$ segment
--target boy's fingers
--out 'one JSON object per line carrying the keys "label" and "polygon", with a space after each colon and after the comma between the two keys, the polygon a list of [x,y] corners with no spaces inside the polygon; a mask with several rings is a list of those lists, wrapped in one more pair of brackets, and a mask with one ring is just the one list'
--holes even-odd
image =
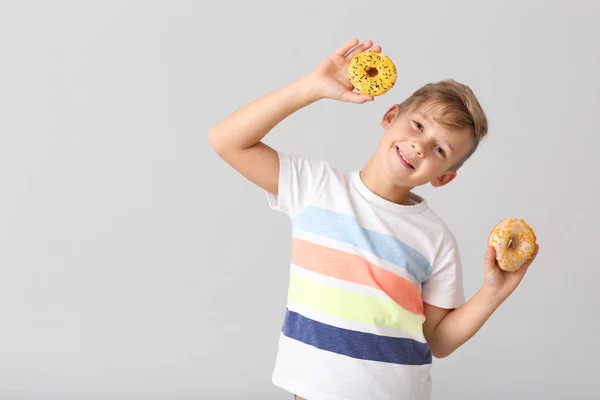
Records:
{"label": "boy's fingers", "polygon": [[537,256],[539,252],[539,245],[536,244],[536,248],[535,248],[534,252],[530,258],[527,262],[526,265],[528,266],[533,263],[533,262]]}
{"label": "boy's fingers", "polygon": [[369,101],[373,101],[374,100],[373,96],[368,95],[354,92],[346,92],[341,98],[342,101],[350,102],[358,104],[362,104]]}
{"label": "boy's fingers", "polygon": [[539,249],[539,245],[536,245],[536,248],[534,252],[528,261],[518,270],[514,273],[518,280],[520,281],[524,276],[527,272],[534,260],[538,253]]}
{"label": "boy's fingers", "polygon": [[339,48],[334,53],[343,57],[348,51],[358,44],[358,39],[352,39]]}
{"label": "boy's fingers", "polygon": [[362,45],[358,46],[345,56],[346,58],[351,59],[357,54],[367,50],[374,44],[371,40],[366,40]]}

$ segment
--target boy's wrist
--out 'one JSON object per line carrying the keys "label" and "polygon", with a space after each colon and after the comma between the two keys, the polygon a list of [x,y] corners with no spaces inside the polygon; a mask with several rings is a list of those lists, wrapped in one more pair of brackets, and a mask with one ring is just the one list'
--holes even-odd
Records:
{"label": "boy's wrist", "polygon": [[322,90],[322,86],[314,76],[311,74],[303,77],[295,82],[294,81],[295,88],[304,99],[308,102],[315,102],[323,99],[326,97]]}
{"label": "boy's wrist", "polygon": [[504,295],[501,291],[497,290],[494,288],[490,288],[487,284],[483,284],[479,291],[480,294],[483,298],[486,304],[494,309],[498,308],[506,299],[508,296]]}

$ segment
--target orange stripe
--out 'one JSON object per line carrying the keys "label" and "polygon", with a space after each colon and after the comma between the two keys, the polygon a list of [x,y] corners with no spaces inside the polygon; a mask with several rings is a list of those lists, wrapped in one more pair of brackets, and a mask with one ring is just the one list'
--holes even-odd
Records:
{"label": "orange stripe", "polygon": [[418,289],[407,280],[391,272],[371,263],[367,260],[357,255],[311,243],[300,239],[294,238],[292,248],[292,263],[305,269],[327,276],[381,290],[405,309],[418,315],[423,315],[423,303]]}

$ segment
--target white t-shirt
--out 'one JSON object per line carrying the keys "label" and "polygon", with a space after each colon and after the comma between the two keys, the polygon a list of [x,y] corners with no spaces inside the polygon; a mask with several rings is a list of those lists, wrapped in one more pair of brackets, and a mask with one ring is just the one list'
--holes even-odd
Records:
{"label": "white t-shirt", "polygon": [[286,315],[280,335],[278,353],[272,378],[275,385],[308,400],[431,399],[431,351],[423,335],[423,302],[444,308],[455,308],[464,303],[460,254],[455,238],[445,225],[429,208],[425,200],[413,194],[414,206],[397,205],[378,196],[364,185],[359,172],[344,173],[332,168],[328,163],[279,153],[280,171],[277,197],[267,191],[270,207],[288,215],[292,222],[292,251]]}

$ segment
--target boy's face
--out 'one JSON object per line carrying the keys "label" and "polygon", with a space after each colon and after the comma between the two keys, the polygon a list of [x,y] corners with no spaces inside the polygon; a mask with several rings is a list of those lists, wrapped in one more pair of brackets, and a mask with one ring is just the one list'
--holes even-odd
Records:
{"label": "boy's face", "polygon": [[382,127],[386,130],[381,140],[376,156],[379,160],[379,166],[390,182],[399,187],[413,188],[431,182],[434,187],[444,186],[455,178],[456,172],[449,169],[467,154],[473,144],[473,139],[468,128],[461,131],[451,131],[439,124],[435,119],[437,115],[437,107],[430,107],[426,104],[416,109],[401,113],[400,107],[396,105],[389,109],[382,119]]}

